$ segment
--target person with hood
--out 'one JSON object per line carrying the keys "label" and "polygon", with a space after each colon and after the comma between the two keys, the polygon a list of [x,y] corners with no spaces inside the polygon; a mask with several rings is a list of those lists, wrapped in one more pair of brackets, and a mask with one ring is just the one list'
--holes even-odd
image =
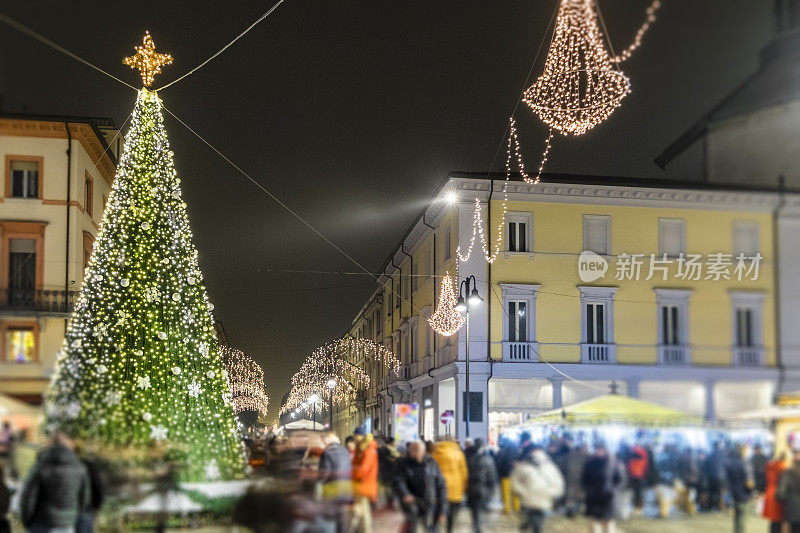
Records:
{"label": "person with hood", "polygon": [[364,531],[368,532],[372,531],[372,524],[371,505],[377,501],[378,491],[378,458],[377,445],[372,434],[366,432],[365,427],[361,426],[354,431],[355,450],[352,462],[352,475],[354,499],[353,511],[359,525],[357,532]]}
{"label": "person with hood", "polygon": [[425,530],[431,533],[438,533],[439,524],[445,520],[448,510],[448,502],[447,487],[438,464],[427,454],[424,443],[416,440],[408,444],[408,455],[398,462],[395,483],[395,491],[401,502],[405,517],[405,523],[403,531],[410,533],[416,533],[418,526],[422,526]]}
{"label": "person with hood", "polygon": [[75,454],[73,441],[63,434],[57,432],[52,439],[52,445],[41,452],[36,463],[29,473],[23,485],[20,501],[20,513],[23,525],[32,533],[73,533],[81,512],[91,505],[91,484],[86,467]]}
{"label": "person with hood", "polygon": [[510,478],[515,462],[519,460],[519,451],[508,437],[501,436],[499,442],[499,449],[495,457],[495,462],[498,475],[500,482],[504,513],[508,515],[513,511],[518,513],[520,509],[520,502],[512,492],[511,487]]}
{"label": "person with hood", "polygon": [[511,489],[520,501],[524,517],[524,521],[521,527],[522,532],[529,529],[534,533],[542,533],[544,529],[544,524],[546,513],[552,510],[554,501],[564,495],[565,482],[560,470],[542,449],[533,449],[530,454],[520,461],[516,462],[510,477]]}
{"label": "person with hood", "polygon": [[478,438],[474,441],[472,449],[467,459],[468,473],[467,496],[467,504],[472,515],[474,532],[478,533],[482,532],[482,516],[493,496],[498,480],[494,461],[485,446],[483,439]]}
{"label": "person with hood", "polygon": [[596,448],[595,452],[586,462],[581,477],[581,485],[585,494],[585,515],[591,520],[593,532],[612,533],[615,529],[615,521],[620,493],[626,482],[624,469],[620,463],[613,455],[609,453],[604,443],[599,443]]}
{"label": "person with hood", "polygon": [[781,473],[776,494],[776,499],[783,505],[783,520],[789,524],[790,533],[800,533],[800,450],[795,450],[793,457],[793,464]]}
{"label": "person with hood", "polygon": [[468,470],[466,458],[459,445],[454,438],[450,437],[445,440],[436,444],[431,455],[438,465],[446,484],[448,499],[447,528],[448,533],[453,531],[455,516],[460,508],[467,488],[468,476]]}
{"label": "person with hood", "polygon": [[747,503],[749,502],[754,485],[754,481],[749,462],[746,461],[748,451],[747,446],[742,445],[731,451],[729,458],[725,464],[726,480],[733,503],[734,516],[734,533],[743,533],[744,529],[744,523]]}
{"label": "person with hood", "polygon": [[777,492],[779,480],[783,471],[791,465],[791,455],[788,449],[784,448],[779,448],[776,452],[773,459],[766,464],[765,471],[765,478],[764,501],[761,516],[770,522],[770,533],[781,533],[784,520],[783,506],[777,498]]}
{"label": "person with hood", "polygon": [[322,487],[322,499],[329,504],[326,518],[337,524],[337,531],[346,531],[345,506],[352,502],[352,468],[350,454],[348,450],[340,444],[339,438],[332,432],[323,437],[325,447],[320,456],[318,468],[318,477]]}

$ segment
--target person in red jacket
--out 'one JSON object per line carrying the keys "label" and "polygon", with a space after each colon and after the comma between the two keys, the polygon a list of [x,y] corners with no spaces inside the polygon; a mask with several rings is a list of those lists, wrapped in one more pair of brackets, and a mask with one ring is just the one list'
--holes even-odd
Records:
{"label": "person in red jacket", "polygon": [[649,464],[648,463],[648,453],[643,447],[637,444],[632,447],[627,465],[628,474],[630,485],[633,491],[633,495],[634,513],[641,514],[644,504],[644,493],[645,481],[647,477]]}
{"label": "person in red jacket", "polygon": [[367,433],[363,427],[359,427],[354,431],[355,449],[352,464],[352,473],[354,500],[353,513],[357,524],[354,530],[358,533],[372,531],[371,506],[377,501],[378,491],[378,447],[371,433]]}
{"label": "person in red jacket", "polygon": [[764,501],[761,515],[770,522],[770,533],[780,533],[784,519],[783,514],[783,506],[781,502],[777,500],[776,496],[779,480],[782,472],[788,467],[791,462],[791,455],[787,449],[777,450],[773,459],[766,464],[765,471],[765,480]]}

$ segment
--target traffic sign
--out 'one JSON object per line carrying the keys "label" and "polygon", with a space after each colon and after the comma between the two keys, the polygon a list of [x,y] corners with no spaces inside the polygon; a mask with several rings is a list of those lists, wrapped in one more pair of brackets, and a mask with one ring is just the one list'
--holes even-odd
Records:
{"label": "traffic sign", "polygon": [[453,410],[446,410],[441,414],[440,418],[440,422],[444,425],[446,426],[452,423],[454,419],[454,414]]}

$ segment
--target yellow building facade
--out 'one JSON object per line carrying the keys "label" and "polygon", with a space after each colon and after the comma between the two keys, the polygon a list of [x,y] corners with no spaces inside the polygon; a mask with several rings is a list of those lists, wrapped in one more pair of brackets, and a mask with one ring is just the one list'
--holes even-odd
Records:
{"label": "yellow building facade", "polygon": [[[769,405],[793,363],[783,360],[776,317],[782,311],[776,284],[779,216],[791,216],[799,197],[772,191],[664,181],[552,175],[536,185],[485,179],[485,174],[453,173],[384,265],[381,285],[354,320],[350,335],[374,339],[395,351],[403,365],[398,376],[367,366],[372,382],[361,400],[337,415],[337,427],[347,430],[368,420],[375,433],[393,434],[393,405],[414,402],[420,405],[419,432],[426,439],[451,434],[466,438],[467,341],[464,327],[451,338],[433,332],[426,320],[435,310],[443,274],[474,276],[483,303],[470,308],[469,357],[470,437],[495,437],[504,426],[521,423],[536,413],[614,391],[704,416],[711,422],[729,413]],[[487,263],[481,244],[481,229],[496,260]],[[439,417],[448,409],[456,414],[454,422],[444,426]]]}

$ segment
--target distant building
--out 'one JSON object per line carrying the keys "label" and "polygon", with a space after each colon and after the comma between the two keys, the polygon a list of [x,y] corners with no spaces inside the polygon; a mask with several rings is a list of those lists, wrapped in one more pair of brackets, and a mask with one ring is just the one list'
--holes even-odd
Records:
{"label": "distant building", "polygon": [[[449,338],[433,333],[426,320],[436,309],[441,279],[445,272],[456,275],[456,248],[465,253],[473,239],[476,244],[468,260],[460,262],[459,281],[474,274],[484,303],[470,312],[470,436],[495,436],[504,426],[520,423],[536,413],[614,391],[706,417],[711,421],[732,412],[770,405],[779,387],[800,389],[800,357],[777,351],[775,260],[776,218],[800,215],[800,194],[779,194],[769,188],[593,176],[549,175],[537,186],[514,180],[508,186],[508,213],[501,227],[504,175],[486,179],[486,173],[452,173],[423,215],[416,221],[387,260],[377,289],[353,321],[350,335],[374,339],[392,349],[402,361],[400,376],[389,374],[367,361],[352,360],[370,373],[371,385],[362,398],[337,414],[333,426],[343,433],[368,419],[377,433],[392,434],[393,405],[415,401],[420,407],[420,433],[427,438],[441,438],[447,431],[463,439],[466,366],[465,329]],[[492,249],[500,226],[504,234],[501,251],[493,264],[487,264],[472,226],[477,198]],[[582,254],[608,269],[603,277],[583,281],[580,269]],[[760,256],[758,276],[735,273],[739,253],[743,258]],[[697,278],[686,273],[686,258],[700,254],[703,267]],[[640,275],[629,277],[631,257],[640,254]],[[455,412],[454,427],[441,425],[440,416],[449,409]],[[714,257],[725,263],[725,274],[716,279]],[[449,204],[445,198],[454,192],[459,200]]]}
{"label": "distant building", "polygon": [[0,159],[5,163],[0,188],[0,393],[38,405],[49,381],[76,295],[83,281],[83,272],[89,257],[115,173],[121,142],[117,127],[111,119],[7,113],[0,113]]}

